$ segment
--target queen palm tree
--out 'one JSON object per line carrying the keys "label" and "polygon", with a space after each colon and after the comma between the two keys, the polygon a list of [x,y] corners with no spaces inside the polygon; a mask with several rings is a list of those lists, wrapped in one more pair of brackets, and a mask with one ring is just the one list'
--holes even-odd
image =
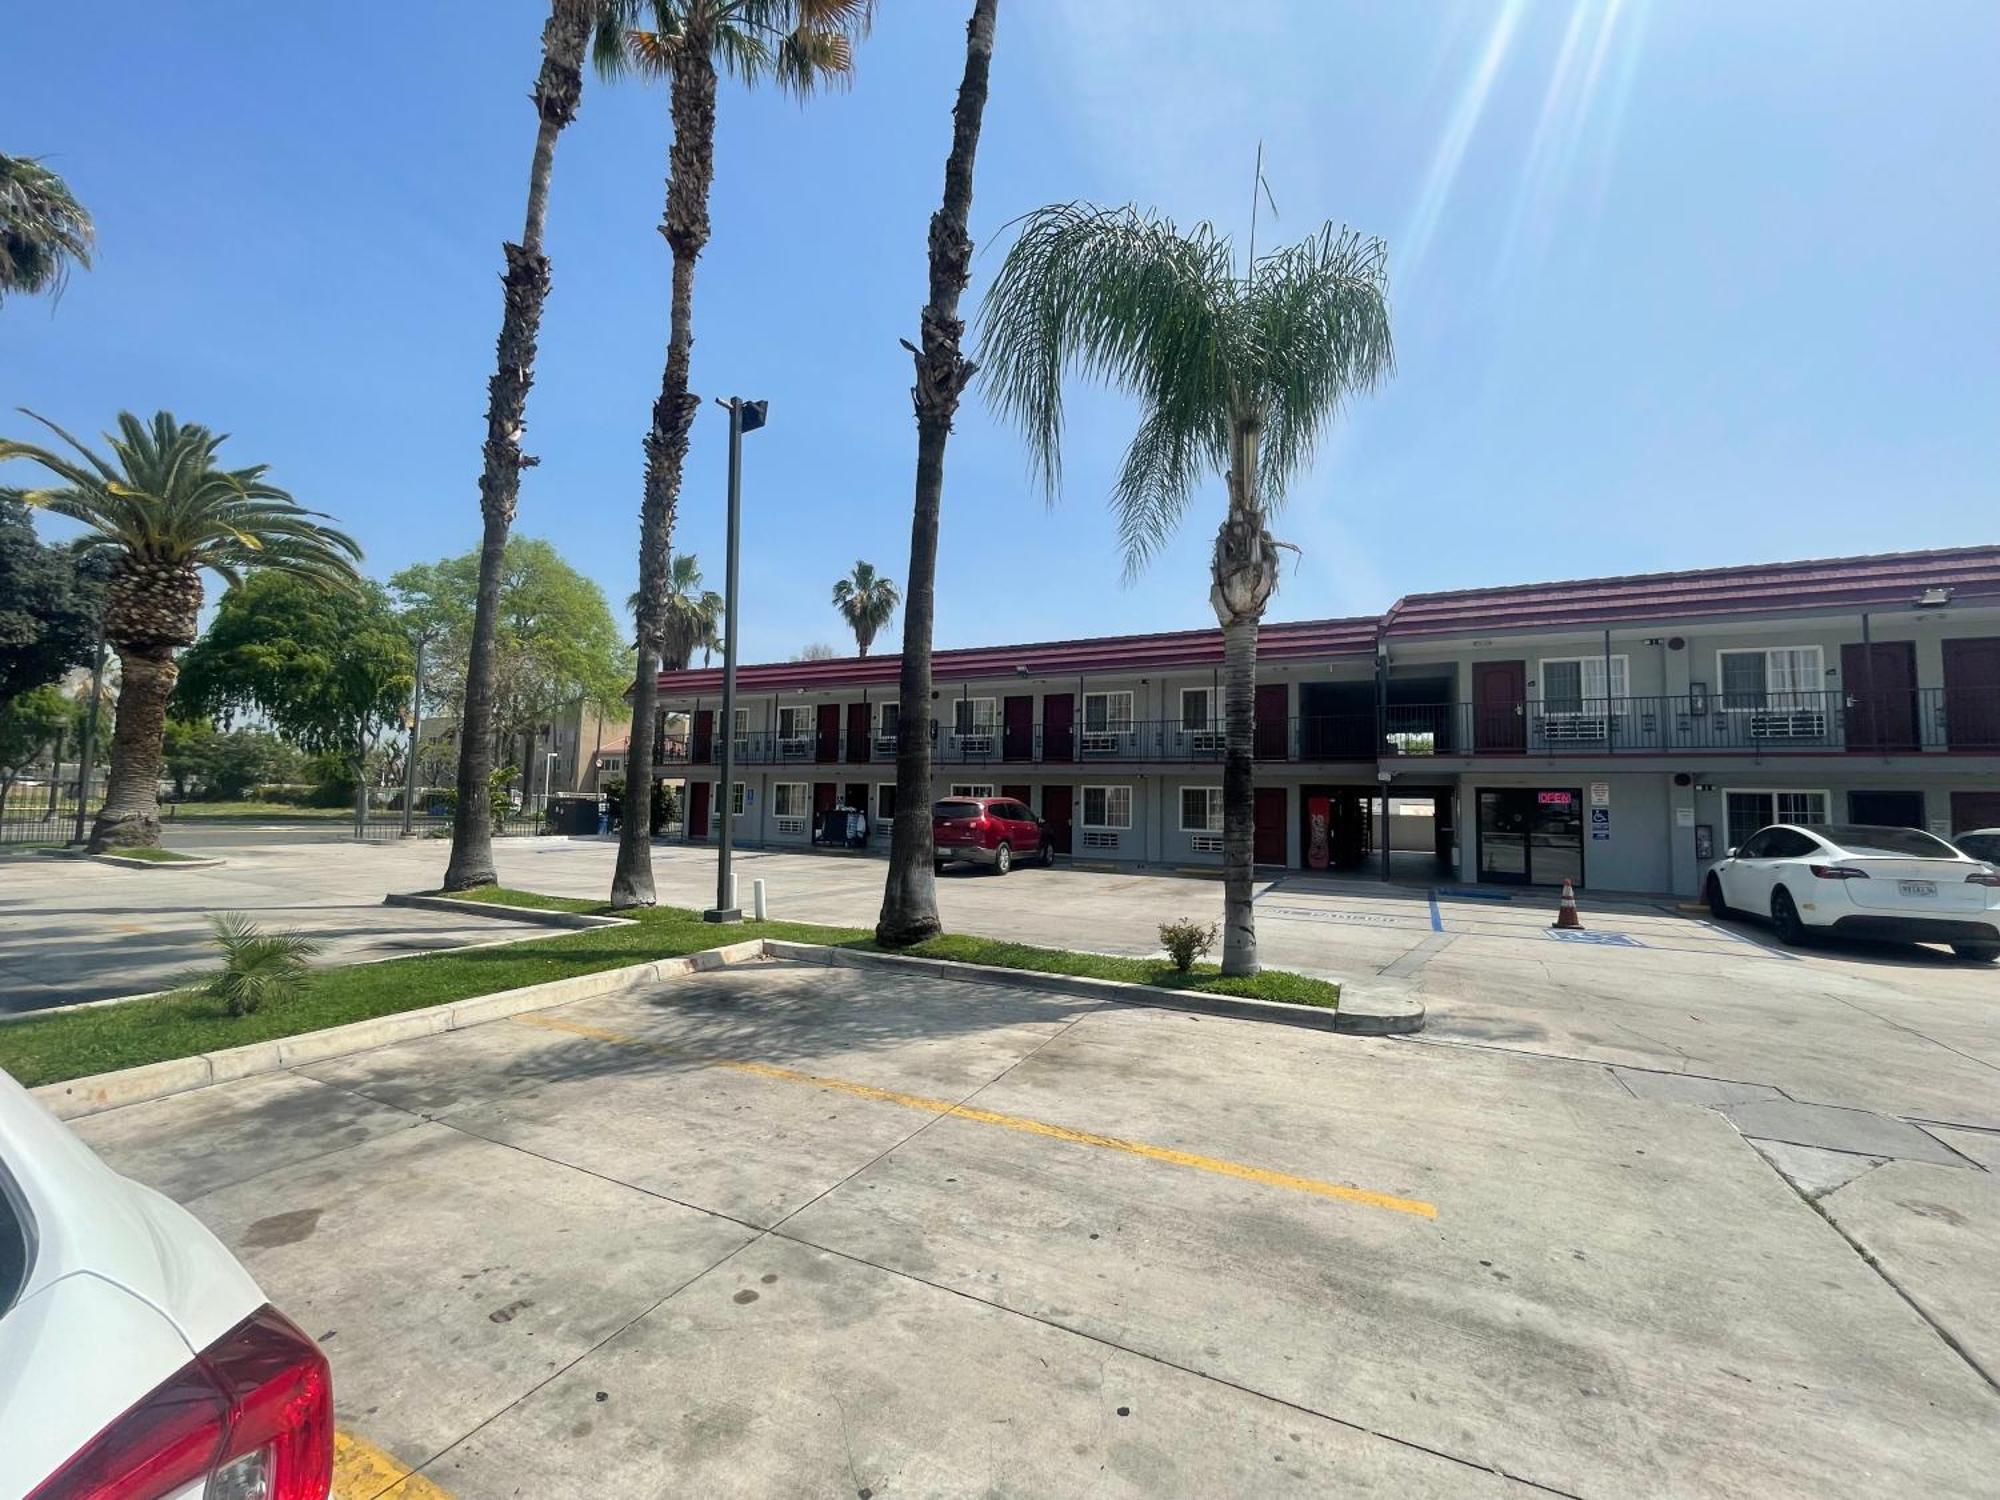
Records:
{"label": "queen palm tree", "polygon": [[104,637],[120,658],[121,678],[106,798],[94,824],[89,848],[159,843],[157,796],[166,708],[178,674],[175,651],[194,642],[203,598],[203,567],[235,585],[247,570],[277,570],[333,587],[356,587],[360,546],[264,479],[266,466],[223,469],[216,452],[227,437],[160,411],[148,425],[129,412],[118,415],[119,435],[106,434],[110,457],[100,456],[54,423],[28,412],[67,444],[76,457],[24,442],[0,439],[0,461],[19,458],[37,462],[61,483],[25,493],[25,499],[88,527],[82,547],[110,558],[103,619]]}
{"label": "queen palm tree", "polygon": [[1350,394],[1370,388],[1393,368],[1384,243],[1328,224],[1315,236],[1237,267],[1231,242],[1205,222],[1184,235],[1170,221],[1135,211],[1066,203],[1030,213],[996,276],[980,322],[983,381],[996,406],[1023,429],[1034,465],[1052,499],[1059,485],[1063,375],[1072,371],[1130,391],[1142,402],[1139,425],[1111,494],[1130,578],[1175,531],[1201,478],[1221,474],[1229,497],[1212,556],[1210,599],[1224,637],[1225,757],[1224,761],[1225,975],[1251,975],[1258,969],[1253,907],[1253,718],[1257,626],[1278,583],[1278,549],[1266,520]]}
{"label": "queen palm tree", "polygon": [[860,656],[865,657],[876,635],[891,619],[901,599],[893,580],[877,575],[872,564],[858,559],[851,574],[837,581],[832,590],[832,602],[844,617],[855,636]]}
{"label": "queen palm tree", "polygon": [[[637,670],[632,703],[632,745],[651,744],[657,703],[657,676],[665,637],[671,540],[683,467],[698,399],[690,390],[693,279],[697,260],[710,234],[708,203],[713,177],[718,64],[746,85],[768,78],[801,100],[821,86],[845,81],[852,73],[854,43],[867,32],[873,0],[616,0],[613,16],[598,27],[595,54],[601,71],[614,76],[628,69],[669,81],[673,134],[662,229],[672,256],[670,335],[660,390],[643,444],[646,456],[641,511]],[[630,759],[610,904],[622,908],[654,904],[648,819],[652,777],[650,756]]]}
{"label": "queen palm tree", "polygon": [[521,470],[537,462],[520,451],[527,396],[533,380],[540,317],[550,284],[549,261],[542,248],[555,145],[561,132],[574,118],[580,101],[583,60],[593,27],[604,13],[608,0],[553,0],[542,37],[542,61],[533,97],[539,123],[531,162],[524,230],[519,243],[503,243],[503,316],[497,347],[497,369],[489,383],[488,427],[479,486],[483,527],[472,633],[468,651],[451,852],[443,885],[451,891],[495,883],[488,788],[493,766],[500,591],[509,534],[517,507]]}
{"label": "queen palm tree", "polygon": [[61,292],[72,263],[88,269],[95,231],[90,215],[77,201],[62,178],[35,159],[0,155],[0,301],[9,293],[38,294],[47,291]]}
{"label": "queen palm tree", "polygon": [[[928,300],[920,316],[920,348],[909,346],[917,372],[912,394],[918,430],[911,543],[899,678],[902,705],[931,704],[935,569],[943,488],[944,457],[958,401],[975,368],[960,352],[964,326],[957,309],[969,276],[972,247],[968,229],[975,159],[986,105],[998,0],[976,0],[968,23],[966,61],[953,113],[953,140],[946,160],[942,201],[929,226]],[[907,946],[941,931],[936,901],[931,819],[925,815],[895,818],[884,895],[875,935],[884,946]],[[932,751],[926,711],[897,740],[896,806],[927,809],[933,800]]]}

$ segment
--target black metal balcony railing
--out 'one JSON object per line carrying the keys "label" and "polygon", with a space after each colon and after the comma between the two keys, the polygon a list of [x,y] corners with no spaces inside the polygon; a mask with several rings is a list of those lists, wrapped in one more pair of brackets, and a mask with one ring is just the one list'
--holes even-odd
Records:
{"label": "black metal balcony railing", "polygon": [[[1848,694],[1835,691],[1767,694],[1754,701],[1709,694],[1508,703],[1393,704],[1370,712],[1261,721],[1254,728],[1257,759],[1300,762],[1358,762],[1419,757],[1657,755],[1730,752],[1771,754],[1838,751],[1876,755],[1948,750],[2000,755],[2000,686]],[[1061,726],[1040,724],[935,726],[933,760],[939,766],[1001,766],[1006,764],[1221,763],[1225,748],[1223,727],[1172,720]],[[871,731],[865,735],[755,731],[735,737],[734,758],[738,766],[834,766],[894,763],[897,738]],[[720,764],[720,736],[663,739],[656,765]]]}

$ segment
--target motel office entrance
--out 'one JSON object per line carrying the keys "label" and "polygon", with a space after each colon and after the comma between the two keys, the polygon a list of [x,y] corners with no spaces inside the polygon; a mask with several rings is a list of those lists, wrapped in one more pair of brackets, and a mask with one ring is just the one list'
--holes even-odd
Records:
{"label": "motel office entrance", "polygon": [[1483,788],[1476,790],[1477,879],[1486,883],[1552,886],[1568,879],[1580,888],[1584,883],[1584,817],[1582,793],[1578,788]]}
{"label": "motel office entrance", "polygon": [[[1367,879],[1382,879],[1384,843],[1388,843],[1390,879],[1427,881],[1452,874],[1455,799],[1452,789],[1394,786],[1388,790],[1390,813],[1384,814],[1383,786],[1304,784],[1298,791],[1299,867],[1311,872],[1348,874]],[[1282,814],[1282,789],[1274,789],[1277,811]],[[1259,789],[1261,837],[1263,827],[1261,808],[1266,789]],[[1282,848],[1280,828],[1275,846]]]}

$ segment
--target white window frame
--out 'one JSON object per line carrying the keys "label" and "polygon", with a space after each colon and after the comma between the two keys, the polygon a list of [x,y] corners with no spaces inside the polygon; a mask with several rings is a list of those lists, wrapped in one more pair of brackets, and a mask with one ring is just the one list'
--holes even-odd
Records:
{"label": "white window frame", "polygon": [[[1103,690],[1083,692],[1079,728],[1087,736],[1129,734],[1134,726],[1134,693],[1130,690]],[[1090,728],[1090,704],[1093,699],[1103,700],[1106,706],[1104,727],[1097,729]],[[1122,699],[1124,704],[1122,715],[1112,712],[1112,701]]]}
{"label": "white window frame", "polygon": [[994,784],[986,783],[951,785],[948,796],[954,798],[991,798],[997,795]]}
{"label": "white window frame", "polygon": [[[1131,829],[1133,810],[1132,789],[1129,784],[1090,784],[1081,787],[1078,803],[1079,827],[1092,830],[1123,831]],[[1094,791],[1104,793],[1104,821],[1090,822],[1088,811],[1089,796]],[[1124,802],[1124,822],[1109,821],[1113,814],[1113,793],[1122,793]]]}
{"label": "white window frame", "polygon": [[734,712],[733,754],[735,758],[747,760],[749,753],[749,712],[747,708],[737,707]]}
{"label": "white window frame", "polygon": [[[1220,834],[1223,830],[1223,805],[1222,790],[1220,786],[1206,786],[1184,785],[1178,791],[1180,832],[1190,834]],[[1186,818],[1186,798],[1190,792],[1206,793],[1208,808],[1206,820],[1198,825],[1190,825]]]}
{"label": "white window frame", "polygon": [[885,790],[893,793],[896,789],[896,782],[876,783],[872,812],[875,821],[878,825],[887,826],[894,822],[893,814],[884,814],[881,810],[881,795]]}
{"label": "white window frame", "polygon": [[[1214,732],[1222,727],[1218,691],[1212,686],[1184,687],[1179,689],[1179,708],[1178,727],[1185,733]],[[1192,694],[1200,694],[1208,700],[1201,724],[1189,723],[1187,699]]]}
{"label": "white window frame", "polygon": [[[1775,713],[1825,710],[1825,650],[1819,644],[1787,644],[1783,645],[1722,647],[1717,649],[1715,682],[1711,702],[1727,713]],[[1757,705],[1729,705],[1723,659],[1730,655],[1762,655],[1765,661],[1763,694],[1765,701]],[[1795,680],[1789,687],[1774,686],[1773,657],[1779,652],[1809,654],[1812,662],[1809,684],[1802,685]],[[1810,694],[1810,699],[1788,703],[1781,701],[1788,695],[1796,696]]]}
{"label": "white window frame", "polygon": [[[1613,654],[1609,659],[1609,691],[1592,692],[1593,667],[1601,684],[1606,676],[1606,657],[1601,654],[1540,658],[1537,663],[1537,680],[1543,714],[1551,718],[1599,718],[1605,714],[1601,705],[1609,699],[1611,716],[1621,719],[1625,716],[1630,696],[1630,660],[1627,654]],[[1576,664],[1579,668],[1578,709],[1551,709],[1546,672],[1549,666]]]}
{"label": "white window frame", "polygon": [[[778,709],[778,736],[784,740],[810,740],[816,728],[815,705],[805,704],[781,704]],[[805,727],[801,732],[797,727],[802,721]]]}
{"label": "white window frame", "polygon": [[[1770,798],[1772,816],[1761,820],[1750,831],[1780,823],[1806,824],[1831,821],[1833,803],[1829,790],[1822,788],[1794,787],[1737,787],[1722,789],[1723,830],[1725,836],[1724,849],[1737,847],[1740,842],[1729,838],[1730,798],[1738,795]],[[1818,797],[1823,815],[1817,819],[1782,816],[1777,800],[1782,797]]]}
{"label": "white window frame", "polygon": [[[732,819],[745,817],[745,783],[738,781],[732,783],[733,793],[730,814]],[[710,784],[711,790],[711,803],[710,818],[714,818],[720,806],[721,783],[713,780]]]}
{"label": "white window frame", "polygon": [[[874,706],[873,731],[877,738],[894,738],[899,731],[900,721],[899,702],[892,700],[877,702]],[[896,713],[895,728],[888,727],[888,718],[891,711]]]}
{"label": "white window frame", "polygon": [[[998,701],[994,696],[979,697],[963,697],[951,700],[954,705],[952,712],[953,737],[961,740],[981,738],[990,739],[998,732]],[[966,724],[962,729],[959,723],[960,705],[965,706]]]}
{"label": "white window frame", "polygon": [[[773,817],[781,821],[795,820],[802,822],[811,815],[812,792],[810,783],[779,782],[771,785]],[[787,812],[782,809],[786,800],[785,793],[797,792],[801,810]]]}

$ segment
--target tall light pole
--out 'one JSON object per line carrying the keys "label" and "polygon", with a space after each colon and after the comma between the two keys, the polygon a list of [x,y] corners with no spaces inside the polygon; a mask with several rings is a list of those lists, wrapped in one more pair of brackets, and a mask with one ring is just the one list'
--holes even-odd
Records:
{"label": "tall light pole", "polygon": [[721,713],[722,731],[721,784],[719,798],[717,895],[714,907],[702,913],[705,921],[717,923],[740,923],[743,913],[733,902],[731,870],[734,760],[734,719],[738,630],[741,487],[741,441],[744,434],[762,428],[767,420],[768,402],[732,398],[718,402],[729,411],[729,444],[725,597],[724,675]]}
{"label": "tall light pole", "polygon": [[78,797],[74,833],[71,843],[80,845],[86,842],[85,825],[90,783],[94,770],[94,761],[99,729],[99,717],[106,657],[106,647],[101,608],[96,628],[92,675],[85,733],[80,751]]}

